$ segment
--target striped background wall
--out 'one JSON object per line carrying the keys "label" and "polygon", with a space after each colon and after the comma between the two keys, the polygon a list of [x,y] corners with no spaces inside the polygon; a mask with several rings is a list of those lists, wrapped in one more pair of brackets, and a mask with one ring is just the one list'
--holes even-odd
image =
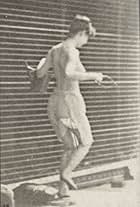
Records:
{"label": "striped background wall", "polygon": [[51,47],[65,38],[71,20],[76,13],[87,15],[92,19],[94,25],[97,29],[97,37],[81,50],[81,58],[83,63],[86,67],[87,71],[98,71],[112,76],[119,84],[118,88],[104,90],[92,82],[88,82],[81,83],[81,90],[87,105],[87,112],[96,142],[92,147],[88,155],[78,168],[80,169],[94,167],[108,163],[129,159],[136,156],[137,146],[139,139],[139,126],[140,122],[139,105],[139,74],[139,50],[138,5],[138,0],[60,0],[0,0],[0,48],[1,52],[0,65],[1,92],[0,96],[1,110],[1,135],[2,183],[9,183],[56,174],[59,168],[60,158],[63,150],[62,146],[58,141],[48,119],[47,112],[47,106],[48,98],[52,91],[54,86],[53,82],[49,85],[48,95],[42,95],[38,93],[31,93],[29,90],[29,81],[24,63],[24,60],[28,60],[32,66],[36,66],[38,62],[47,52]]}

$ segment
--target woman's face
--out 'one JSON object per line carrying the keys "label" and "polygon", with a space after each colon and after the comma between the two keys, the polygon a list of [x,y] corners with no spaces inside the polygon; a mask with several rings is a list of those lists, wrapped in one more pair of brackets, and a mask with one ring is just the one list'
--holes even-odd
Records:
{"label": "woman's face", "polygon": [[78,47],[82,47],[83,45],[87,44],[89,37],[87,33],[85,32],[87,31],[82,31],[78,33],[77,39],[78,41],[77,40],[77,45]]}

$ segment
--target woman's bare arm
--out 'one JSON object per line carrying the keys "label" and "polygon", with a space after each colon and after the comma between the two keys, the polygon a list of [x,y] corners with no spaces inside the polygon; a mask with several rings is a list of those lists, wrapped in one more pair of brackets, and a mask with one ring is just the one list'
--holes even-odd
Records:
{"label": "woman's bare arm", "polygon": [[40,78],[44,77],[45,74],[45,76],[49,75],[48,72],[49,69],[53,67],[52,58],[52,52],[51,49],[48,53],[47,57],[43,58],[42,58],[37,67],[37,77]]}
{"label": "woman's bare arm", "polygon": [[[86,70],[85,70],[83,65],[80,63],[79,54],[77,50],[72,50],[74,51],[70,50],[72,51],[68,51],[68,58],[65,72],[66,76],[66,78],[74,80],[84,81],[85,80],[95,80],[99,82],[101,82],[103,78],[103,74],[102,73],[94,72],[86,72]],[[76,67],[82,67],[80,71],[76,70]]]}

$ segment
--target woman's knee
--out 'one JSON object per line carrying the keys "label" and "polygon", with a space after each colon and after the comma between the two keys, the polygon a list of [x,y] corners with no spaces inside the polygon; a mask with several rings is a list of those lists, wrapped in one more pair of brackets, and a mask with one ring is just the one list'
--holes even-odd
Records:
{"label": "woman's knee", "polygon": [[78,148],[82,149],[85,153],[85,154],[89,152],[91,145],[92,144],[79,144],[79,147]]}

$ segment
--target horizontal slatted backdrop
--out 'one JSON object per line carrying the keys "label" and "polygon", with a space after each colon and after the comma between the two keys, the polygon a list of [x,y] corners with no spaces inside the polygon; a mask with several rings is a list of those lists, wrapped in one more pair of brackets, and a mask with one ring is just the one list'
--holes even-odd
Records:
{"label": "horizontal slatted backdrop", "polygon": [[97,37],[81,49],[81,58],[83,63],[88,71],[98,71],[112,76],[119,84],[118,88],[104,90],[92,82],[88,82],[81,83],[81,91],[85,99],[87,106],[87,113],[93,131],[93,135],[96,141],[92,147],[88,155],[79,167],[79,169],[88,168],[100,165],[132,158],[136,155],[137,143],[139,136],[139,71],[139,61],[138,6],[138,0],[71,0],[4,0],[0,0],[0,48],[1,52],[0,65],[1,93],[0,97],[1,109],[1,145],[2,183],[9,183],[56,174],[59,168],[61,154],[63,150],[62,146],[58,141],[48,119],[47,108],[48,98],[54,87],[54,82],[50,83],[47,95],[42,95],[38,93],[31,93],[29,81],[24,63],[24,60],[29,61],[32,66],[36,66],[41,58],[45,55],[50,48],[64,39],[68,31],[68,26],[71,20],[77,13],[87,15],[92,19],[94,25],[97,29]]}

